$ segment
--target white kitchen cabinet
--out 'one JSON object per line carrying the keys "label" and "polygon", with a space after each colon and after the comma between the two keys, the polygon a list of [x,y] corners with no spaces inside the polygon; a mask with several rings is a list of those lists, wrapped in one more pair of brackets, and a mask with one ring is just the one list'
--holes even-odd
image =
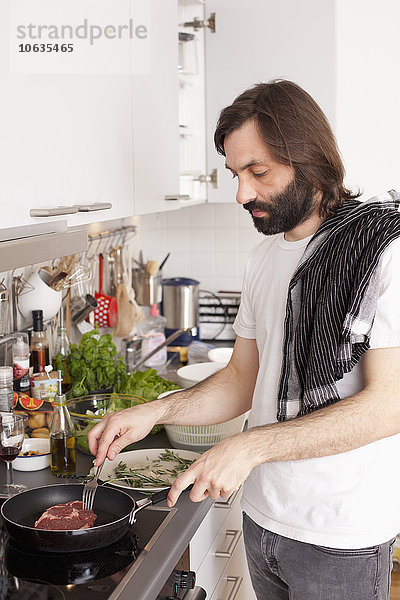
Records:
{"label": "white kitchen cabinet", "polygon": [[[335,0],[322,3],[317,0],[307,0],[301,3],[290,0],[274,3],[257,0],[238,0],[234,2],[230,0],[179,0],[181,21],[180,31],[194,34],[199,59],[196,76],[192,72],[188,74],[180,73],[181,190],[203,201],[216,202],[234,202],[236,186],[225,168],[225,159],[217,154],[212,141],[219,112],[240,93],[257,82],[282,77],[297,81],[312,93],[331,118],[334,113],[335,98],[334,63],[334,32]],[[186,23],[203,21],[203,27],[194,28]],[[190,52],[191,41],[183,45]]]}
{"label": "white kitchen cabinet", "polygon": [[[151,26],[150,30],[151,42],[151,62],[150,69],[140,73],[140,67],[133,54],[133,129],[133,172],[135,193],[135,214],[140,215],[173,209],[179,206],[179,141],[178,118],[178,38],[177,30],[178,16],[177,0],[151,0]],[[165,200],[169,196],[175,197],[176,201]],[[137,0],[132,0],[133,10]]]}
{"label": "white kitchen cabinet", "polygon": [[[78,225],[128,216],[133,213],[132,134],[131,72],[112,71],[112,64],[109,73],[51,73],[17,72],[9,60],[9,46],[18,44],[12,26],[11,0],[0,4],[0,86],[2,90],[0,97],[0,160],[2,167],[0,182],[0,194],[2,209],[2,228],[43,223],[56,217],[30,217],[30,209],[53,209],[77,205],[112,204],[110,209],[86,212],[58,217],[68,220],[68,225]],[[124,0],[119,3],[116,20],[130,22],[130,0]],[[113,55],[116,62],[129,60],[130,42],[129,38],[118,48],[122,56]],[[75,52],[89,52],[88,46],[76,42]],[[29,58],[39,64],[44,55],[37,53]]]}
{"label": "white kitchen cabinet", "polygon": [[[290,0],[275,3],[251,0],[127,0],[108,4],[116,21],[126,22],[147,6],[149,13],[150,66],[144,68],[131,40],[127,39],[112,56],[108,70],[76,74],[23,74],[10,68],[10,49],[17,40],[10,39],[10,0],[0,3],[0,140],[2,228],[43,222],[49,218],[34,218],[29,215],[30,208],[50,208],[111,202],[112,209],[68,215],[68,226],[174,209],[200,202],[234,202],[236,186],[224,167],[224,158],[215,154],[213,135],[219,111],[253,83],[279,77],[292,79],[309,91],[324,110],[333,126],[345,159],[349,183],[356,186],[365,182],[368,194],[399,185],[397,172],[398,154],[395,142],[400,131],[396,101],[400,84],[389,75],[397,69],[398,54],[395,31],[400,9],[395,0],[386,0],[379,14],[369,5],[357,0],[345,6],[338,0],[306,0],[300,3]],[[383,69],[391,85],[386,94],[380,94],[379,77]],[[215,12],[216,29],[213,33],[212,16]],[[362,19],[362,26],[353,28],[358,18]],[[372,112],[375,116],[374,126],[369,122]],[[382,20],[381,28],[376,26],[377,18]],[[85,60],[85,46],[79,48]],[[372,147],[384,150],[371,152]]]}
{"label": "white kitchen cabinet", "polygon": [[333,34],[334,30],[335,2],[331,0],[324,2],[317,0],[267,2],[255,0],[251,1],[207,0],[207,13],[216,12],[217,32],[214,36],[206,30],[207,98],[207,115],[208,145],[207,172],[217,169],[219,173],[219,189],[208,186],[208,202],[235,202],[237,183],[225,168],[225,157],[217,155],[213,142],[213,136],[219,112],[233,101],[236,96],[256,83],[278,78],[292,79],[309,91],[331,119],[334,115],[335,95]]}
{"label": "white kitchen cabinet", "polygon": [[248,571],[242,535],[242,521],[240,505],[241,489],[227,501],[215,502],[194,536],[190,543],[190,569],[196,572],[196,584],[205,589],[208,597],[214,600],[228,600],[228,598],[239,600],[255,600],[254,592],[252,588]]}
{"label": "white kitchen cabinet", "polygon": [[213,142],[213,135],[219,112],[244,90],[258,82],[281,78],[293,80],[309,92],[323,109],[333,128],[345,163],[347,184],[353,188],[361,187],[366,198],[392,188],[399,189],[400,185],[398,138],[400,134],[400,120],[397,101],[400,91],[400,79],[392,75],[398,71],[400,52],[397,42],[397,27],[400,17],[400,6],[397,0],[383,0],[378,11],[371,1],[314,0],[267,2],[260,0],[206,0],[206,14],[216,12],[217,31],[215,35],[206,30],[206,50],[207,82],[206,87],[208,172],[219,170],[219,189],[208,186],[208,202],[234,202],[237,185],[224,167],[225,158],[216,154]]}
{"label": "white kitchen cabinet", "polygon": [[[109,2],[108,9],[112,15],[112,23],[128,23],[147,11],[150,48],[143,52],[127,35],[106,58],[110,61],[106,66],[101,64],[105,54],[75,40],[75,52],[81,52],[82,61],[92,61],[92,71],[54,73],[18,72],[9,57],[9,44],[17,44],[13,37],[11,0],[7,0],[0,5],[0,142],[2,223],[0,229],[48,222],[54,219],[67,219],[68,227],[176,208],[181,204],[167,201],[165,196],[180,197],[179,169],[177,0],[152,0],[150,8],[146,0],[122,0],[117,4]],[[53,216],[32,216],[31,209],[65,213]],[[108,209],[67,214],[76,211],[76,205],[92,209],[110,205]],[[40,53],[35,53],[35,61],[43,60]],[[107,7],[106,1],[100,5]]]}

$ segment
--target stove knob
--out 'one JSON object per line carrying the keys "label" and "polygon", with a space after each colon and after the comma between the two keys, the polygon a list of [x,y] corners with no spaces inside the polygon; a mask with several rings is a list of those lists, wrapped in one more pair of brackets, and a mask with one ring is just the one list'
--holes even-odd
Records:
{"label": "stove knob", "polygon": [[195,585],[196,577],[195,572],[191,571],[174,571],[174,582],[178,589],[193,589]]}

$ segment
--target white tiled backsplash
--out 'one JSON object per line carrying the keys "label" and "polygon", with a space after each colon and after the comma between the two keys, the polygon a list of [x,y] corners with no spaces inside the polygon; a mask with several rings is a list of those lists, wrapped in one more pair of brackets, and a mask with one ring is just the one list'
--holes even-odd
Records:
{"label": "white tiled backsplash", "polygon": [[160,263],[169,251],[171,254],[163,270],[163,277],[190,277],[200,281],[201,289],[215,291],[240,291],[245,264],[249,252],[263,237],[254,227],[250,214],[237,204],[220,204],[199,205],[164,213],[153,214],[137,217],[138,232],[132,243],[133,255],[136,259],[140,249],[143,251],[144,260],[156,260]]}

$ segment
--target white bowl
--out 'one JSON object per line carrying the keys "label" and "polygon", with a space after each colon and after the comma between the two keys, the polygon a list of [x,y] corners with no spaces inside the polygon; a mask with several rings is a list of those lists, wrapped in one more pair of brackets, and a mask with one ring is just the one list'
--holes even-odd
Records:
{"label": "white bowl", "polygon": [[215,362],[220,362],[228,364],[231,358],[233,352],[233,348],[229,347],[221,347],[219,348],[214,348],[208,352],[208,360]]}
{"label": "white bowl", "polygon": [[163,393],[159,395],[157,399],[161,399],[170,395],[171,394],[178,392],[180,392],[184,390],[184,388],[182,388],[175,390],[171,390]]}
{"label": "white bowl", "polygon": [[50,466],[50,443],[48,439],[40,438],[26,438],[23,443],[23,447],[21,453],[31,450],[41,452],[38,455],[26,456],[19,455],[12,463],[14,469],[18,471],[35,471],[44,469]]}
{"label": "white bowl", "polygon": [[187,388],[191,387],[197,383],[207,378],[226,366],[226,363],[222,362],[205,362],[201,363],[194,363],[180,368],[177,372],[178,378],[178,382],[182,387]]}

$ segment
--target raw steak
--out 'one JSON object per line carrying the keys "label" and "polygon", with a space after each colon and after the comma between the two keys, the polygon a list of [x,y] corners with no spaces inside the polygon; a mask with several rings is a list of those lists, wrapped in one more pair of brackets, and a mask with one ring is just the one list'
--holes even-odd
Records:
{"label": "raw steak", "polygon": [[61,504],[53,506],[47,509],[35,523],[35,528],[49,530],[71,530],[84,529],[92,527],[97,517],[93,510],[82,510],[82,501],[73,501],[65,504]]}

